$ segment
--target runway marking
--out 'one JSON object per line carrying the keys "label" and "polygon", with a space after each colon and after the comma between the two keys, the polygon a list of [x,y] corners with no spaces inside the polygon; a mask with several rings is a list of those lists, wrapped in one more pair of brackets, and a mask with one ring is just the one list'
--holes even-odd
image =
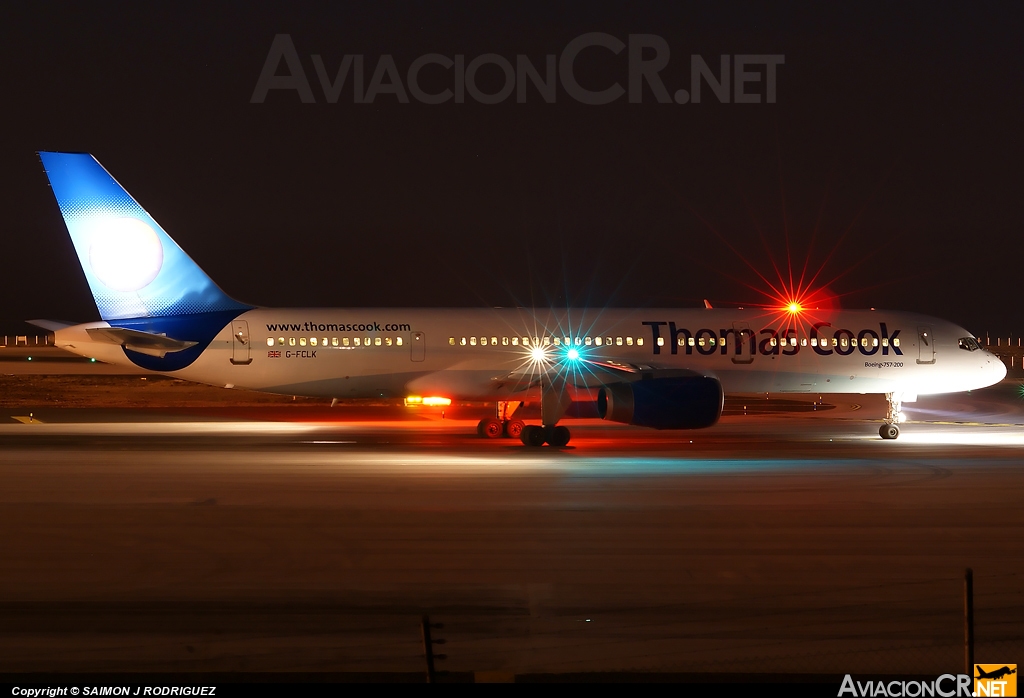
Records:
{"label": "runway marking", "polygon": [[30,414],[29,416],[11,416],[12,419],[23,424],[41,424],[45,423],[31,415]]}

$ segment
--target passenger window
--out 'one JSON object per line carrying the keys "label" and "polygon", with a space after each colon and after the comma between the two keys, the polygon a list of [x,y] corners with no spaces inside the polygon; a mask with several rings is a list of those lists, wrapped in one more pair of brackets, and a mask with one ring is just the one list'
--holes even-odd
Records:
{"label": "passenger window", "polygon": [[475,346],[477,345],[477,339],[474,335],[473,337],[470,337],[470,345]]}
{"label": "passenger window", "polygon": [[689,337],[691,338],[688,338],[688,345],[691,347],[695,346],[695,340],[693,337]]}
{"label": "passenger window", "polygon": [[310,345],[312,346],[316,346],[318,345],[318,341],[316,337],[312,337],[311,339],[310,337]]}
{"label": "passenger window", "polygon": [[466,346],[467,343],[467,339],[464,337],[463,336],[460,340],[460,345],[462,346]]}
{"label": "passenger window", "polygon": [[664,346],[664,338],[662,337],[658,337],[657,341],[657,345],[660,346]]}
{"label": "passenger window", "polygon": [[509,339],[507,336],[503,336],[502,339],[502,345],[504,346],[508,346],[509,344]]}
{"label": "passenger window", "polygon": [[543,336],[543,346],[550,346],[551,344],[551,339],[553,339],[549,336],[545,336],[544,338]]}
{"label": "passenger window", "polygon": [[644,342],[643,338],[637,338],[636,343],[638,346],[642,346],[644,343]]}
{"label": "passenger window", "polygon": [[574,338],[574,342],[576,346],[580,346],[582,343],[582,338],[578,336]]}
{"label": "passenger window", "polygon": [[369,337],[364,337],[364,346],[370,346],[371,342],[371,338]]}
{"label": "passenger window", "polygon": [[848,345],[848,339],[845,337],[844,336],[841,340],[841,346],[843,347],[847,347]]}
{"label": "passenger window", "polygon": [[777,339],[774,337],[773,336],[770,340],[770,346],[774,347],[777,346]]}
{"label": "passenger window", "polygon": [[343,346],[347,346],[346,347],[350,345],[350,339],[347,337],[343,337],[342,342]]}
{"label": "passenger window", "polygon": [[334,348],[339,346],[339,341],[337,337],[333,337],[331,340],[331,344]]}
{"label": "passenger window", "polygon": [[381,346],[382,341],[381,338],[382,337],[376,337],[374,340],[374,344],[377,346]]}
{"label": "passenger window", "polygon": [[455,346],[455,339],[454,337],[450,337],[449,340],[449,345],[451,346]]}
{"label": "passenger window", "polygon": [[564,339],[564,343],[566,346],[570,346],[571,344],[571,338],[569,337],[565,337]]}
{"label": "passenger window", "polygon": [[609,346],[611,346],[613,343],[612,338],[610,337],[605,337],[605,344]]}
{"label": "passenger window", "polygon": [[803,346],[807,346],[807,339],[805,338],[801,338],[800,341],[800,345]]}
{"label": "passenger window", "polygon": [[893,338],[892,341],[892,345],[896,347],[900,346],[900,339],[898,338]]}
{"label": "passenger window", "polygon": [[628,346],[632,346],[633,344],[633,338],[631,337],[626,337],[626,343]]}
{"label": "passenger window", "polygon": [[717,338],[715,337],[711,337],[710,336],[709,341],[710,346],[715,346]]}
{"label": "passenger window", "polygon": [[492,337],[491,340],[491,344],[492,346],[496,346],[498,345],[498,341],[497,337]]}
{"label": "passenger window", "polygon": [[482,346],[486,346],[487,344],[487,338],[485,337],[480,337],[480,345]]}
{"label": "passenger window", "polygon": [[592,344],[592,339],[589,335],[584,338],[584,345],[589,346],[593,345]]}
{"label": "passenger window", "polygon": [[603,342],[603,338],[599,336],[595,337],[594,341],[596,346],[602,346]]}
{"label": "passenger window", "polygon": [[562,338],[557,337],[553,337],[553,342],[555,346],[559,346],[562,344],[561,339]]}
{"label": "passenger window", "polygon": [[817,338],[811,338],[810,340],[810,344],[812,347],[817,346],[817,342],[818,342]]}
{"label": "passenger window", "polygon": [[618,346],[622,346],[623,344],[623,338],[621,337],[616,337],[616,342],[614,343]]}
{"label": "passenger window", "polygon": [[878,347],[879,341],[877,337],[876,337],[872,339],[872,346]]}
{"label": "passenger window", "polygon": [[293,346],[292,347],[296,346],[296,340],[293,336],[288,339],[289,346]]}
{"label": "passenger window", "polygon": [[536,346],[540,346],[539,338],[537,337],[533,337],[533,345]]}
{"label": "passenger window", "polygon": [[283,337],[279,337],[278,340],[278,345],[280,346],[284,346],[285,344],[285,338]]}
{"label": "passenger window", "polygon": [[361,346],[361,338],[357,337],[355,337],[354,340],[354,346]]}
{"label": "passenger window", "polygon": [[524,337],[523,336],[522,341],[523,346],[529,346],[530,344],[529,337]]}
{"label": "passenger window", "polygon": [[861,339],[861,346],[863,347],[867,347],[868,345],[868,341],[866,337],[862,338]]}
{"label": "passenger window", "polygon": [[274,340],[272,337],[267,339],[267,346],[271,347],[274,346]]}
{"label": "passenger window", "polygon": [[299,345],[302,346],[306,346],[307,344],[307,340],[305,337],[301,337],[300,339],[299,337]]}
{"label": "passenger window", "polygon": [[513,337],[512,340],[512,345],[514,346],[518,346],[519,342],[519,338],[517,337]]}
{"label": "passenger window", "polygon": [[883,347],[887,347],[888,345],[888,338],[884,338],[884,336],[881,341],[881,344]]}
{"label": "passenger window", "polygon": [[388,346],[392,346],[393,341],[391,337],[386,337],[385,340],[385,345]]}
{"label": "passenger window", "polygon": [[402,346],[403,344],[403,339],[401,336],[397,336],[399,337],[396,337],[396,345],[398,346]]}

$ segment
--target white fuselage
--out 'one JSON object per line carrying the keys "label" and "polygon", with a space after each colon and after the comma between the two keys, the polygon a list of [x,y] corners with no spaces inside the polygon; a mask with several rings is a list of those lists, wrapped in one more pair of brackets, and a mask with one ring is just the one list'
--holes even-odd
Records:
{"label": "white fuselage", "polygon": [[[538,389],[540,376],[559,372],[579,389],[593,388],[613,380],[637,380],[647,371],[686,370],[717,378],[728,393],[895,393],[907,396],[964,391],[997,383],[1006,374],[1002,361],[983,349],[964,347],[962,340],[971,334],[946,321],[910,313],[882,311],[788,311],[728,309],[578,309],[556,310],[512,309],[260,309],[245,311],[221,330],[192,365],[166,373],[191,381],[284,394],[338,398],[436,396],[469,400],[522,400]],[[109,326],[101,321],[56,331],[56,344],[73,352],[115,364],[132,364],[131,353],[116,344],[92,342],[85,329]]]}

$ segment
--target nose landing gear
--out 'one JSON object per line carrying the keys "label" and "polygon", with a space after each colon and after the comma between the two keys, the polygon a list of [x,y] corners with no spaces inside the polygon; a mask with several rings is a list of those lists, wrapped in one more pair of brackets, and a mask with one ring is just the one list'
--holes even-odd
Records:
{"label": "nose landing gear", "polygon": [[885,393],[887,404],[887,410],[885,421],[879,429],[879,434],[883,440],[894,440],[899,436],[900,430],[898,424],[903,421],[903,416],[901,410],[901,401],[902,393]]}

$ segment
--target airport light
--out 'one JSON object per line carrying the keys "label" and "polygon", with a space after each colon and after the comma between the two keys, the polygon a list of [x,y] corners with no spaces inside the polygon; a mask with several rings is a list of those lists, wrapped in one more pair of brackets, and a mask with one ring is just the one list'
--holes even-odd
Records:
{"label": "airport light", "polygon": [[570,348],[565,356],[571,361],[575,361],[580,358],[580,354],[578,350],[574,348]]}
{"label": "airport light", "polygon": [[788,313],[794,314],[798,313],[802,310],[801,305],[797,302],[793,301],[788,304],[787,309]]}
{"label": "airport light", "polygon": [[530,355],[531,359],[535,362],[544,362],[547,358],[546,353],[543,348],[539,346],[534,346],[530,351]]}

